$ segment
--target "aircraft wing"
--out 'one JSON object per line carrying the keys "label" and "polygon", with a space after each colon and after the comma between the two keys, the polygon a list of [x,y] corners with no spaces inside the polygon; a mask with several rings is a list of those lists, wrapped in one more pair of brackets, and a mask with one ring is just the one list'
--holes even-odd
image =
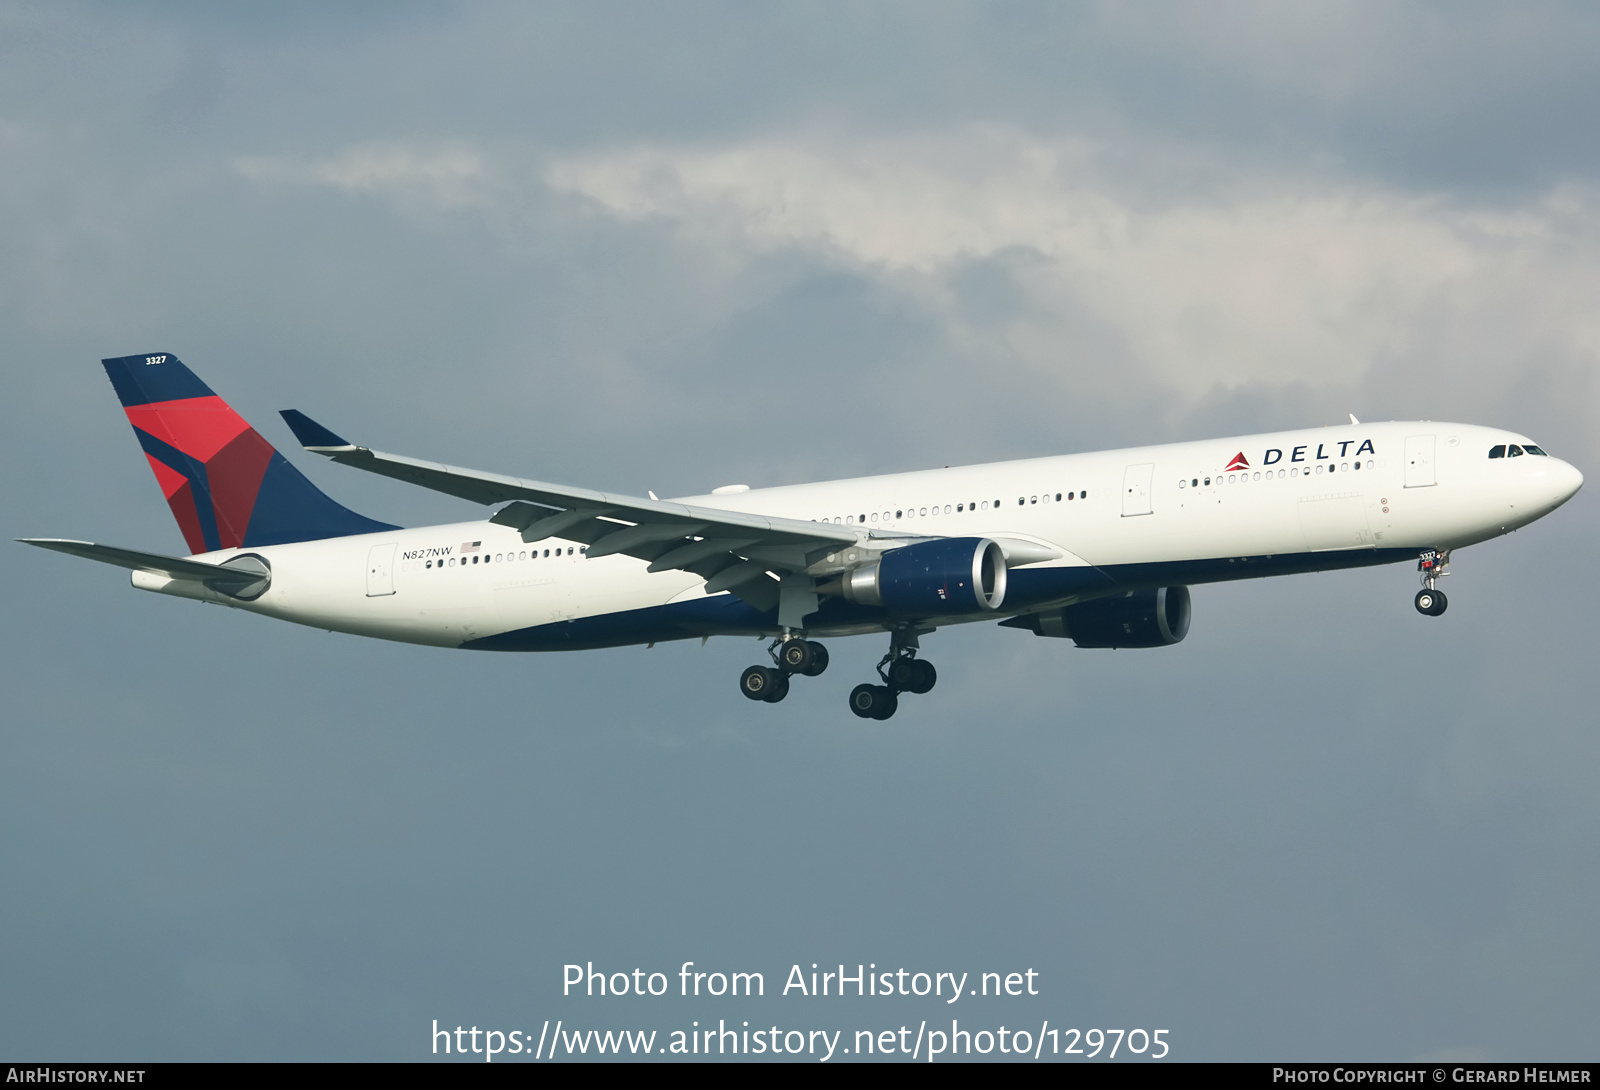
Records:
{"label": "aircraft wing", "polygon": [[707,579],[707,593],[729,590],[765,609],[778,600],[778,585],[767,573],[800,573],[830,553],[870,538],[916,538],[912,536],[613,494],[483,472],[385,453],[352,444],[294,409],[280,413],[306,449],[350,466],[483,504],[509,503],[489,520],[519,530],[527,543],[555,536],[585,543],[591,558],[620,553],[649,561],[652,572],[681,568]]}

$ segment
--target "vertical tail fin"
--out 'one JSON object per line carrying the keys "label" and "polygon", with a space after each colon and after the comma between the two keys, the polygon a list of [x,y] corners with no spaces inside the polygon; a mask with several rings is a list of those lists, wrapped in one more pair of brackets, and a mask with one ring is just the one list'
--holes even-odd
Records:
{"label": "vertical tail fin", "polygon": [[225,548],[261,546],[397,529],[350,511],[321,492],[175,356],[160,353],[104,359],[103,364],[192,553],[201,553]]}

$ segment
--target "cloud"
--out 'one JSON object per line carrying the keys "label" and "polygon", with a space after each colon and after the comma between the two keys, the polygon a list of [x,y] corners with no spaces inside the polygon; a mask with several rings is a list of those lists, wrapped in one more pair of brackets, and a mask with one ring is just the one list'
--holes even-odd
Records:
{"label": "cloud", "polygon": [[490,209],[502,204],[508,196],[505,180],[484,152],[464,143],[424,146],[400,141],[362,144],[336,155],[318,159],[266,156],[241,156],[231,161],[235,171],[247,179],[264,184],[327,187],[349,195],[385,197],[406,208],[430,207],[437,210]]}
{"label": "cloud", "polygon": [[[1344,178],[1260,178],[1152,197],[1120,183],[1100,150],[1080,142],[1039,140],[1020,133],[978,128],[907,140],[763,140],[710,149],[643,146],[561,159],[545,171],[551,188],[582,196],[619,221],[668,223],[711,246],[758,252],[801,249],[948,304],[952,277],[975,263],[1021,257],[1011,268],[1034,328],[1085,310],[1116,333],[1136,362],[1190,398],[1219,385],[1319,381],[1331,372],[1347,379],[1402,357],[1458,374],[1496,352],[1500,367],[1537,349],[1593,364],[1600,332],[1591,301],[1600,285],[1592,190],[1565,187],[1511,208],[1469,207],[1440,196]],[[1466,357],[1431,361],[1420,354],[1442,336],[1464,349]],[[1018,351],[1049,355],[1048,338],[1022,336],[1011,337]]]}

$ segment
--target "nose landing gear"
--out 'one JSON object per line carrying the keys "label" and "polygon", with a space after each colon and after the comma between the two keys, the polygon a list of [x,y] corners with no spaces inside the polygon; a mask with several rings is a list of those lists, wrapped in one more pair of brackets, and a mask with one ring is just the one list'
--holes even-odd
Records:
{"label": "nose landing gear", "polygon": [[903,692],[922,694],[931,690],[937,682],[937,672],[931,663],[916,657],[919,632],[909,629],[897,629],[892,632],[890,650],[877,665],[877,671],[885,684],[879,685],[868,683],[856,686],[849,696],[849,707],[856,716],[886,721],[898,710],[898,695]]}
{"label": "nose landing gear", "polygon": [[1449,574],[1445,569],[1449,562],[1449,550],[1430,550],[1421,554],[1418,563],[1423,589],[1414,597],[1414,604],[1419,613],[1430,616],[1440,616],[1446,611],[1448,600],[1444,594],[1436,589],[1436,579]]}
{"label": "nose landing gear", "polygon": [[826,646],[792,635],[775,640],[768,650],[776,668],[753,665],[741,673],[740,690],[749,700],[777,703],[787,697],[791,675],[818,676],[827,668],[829,658]]}

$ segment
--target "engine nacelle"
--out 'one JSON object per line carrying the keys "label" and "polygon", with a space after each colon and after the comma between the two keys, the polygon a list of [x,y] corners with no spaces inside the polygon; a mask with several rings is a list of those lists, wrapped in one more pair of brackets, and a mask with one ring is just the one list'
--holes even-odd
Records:
{"label": "engine nacelle", "polygon": [[1041,636],[1071,638],[1079,648],[1144,648],[1170,645],[1184,640],[1190,624],[1191,600],[1186,585],[1133,592],[1117,597],[1097,599],[1045,613],[1028,615],[1000,622],[1006,626],[1026,628]]}
{"label": "engine nacelle", "polygon": [[958,614],[1000,609],[1005,597],[1007,571],[1004,553],[998,542],[981,538],[954,538],[920,543],[889,550],[874,562],[843,575],[840,591],[846,600],[859,604],[885,607],[893,612],[918,616]]}

